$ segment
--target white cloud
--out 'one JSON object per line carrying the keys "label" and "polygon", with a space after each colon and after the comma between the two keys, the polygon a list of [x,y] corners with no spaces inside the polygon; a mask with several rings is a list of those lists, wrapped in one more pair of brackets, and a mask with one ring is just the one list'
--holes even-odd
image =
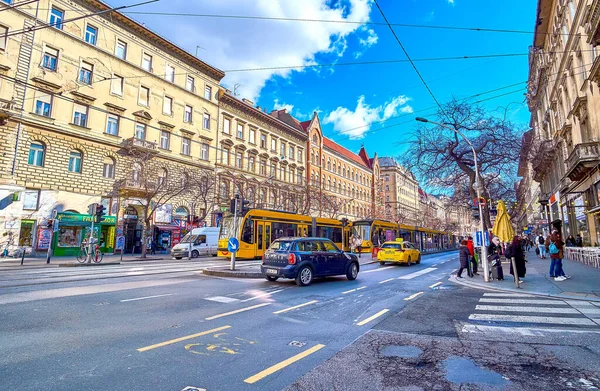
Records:
{"label": "white cloud", "polygon": [[[145,16],[143,21],[163,35],[194,54],[197,45],[207,49],[199,54],[203,60],[223,70],[302,65],[314,63],[316,54],[328,54],[337,57],[342,55],[348,47],[347,37],[361,29],[361,24],[257,20],[225,18],[173,17],[166,16],[160,17]],[[255,15],[276,18],[324,19],[339,21],[347,20],[368,22],[373,0],[347,0],[333,3],[327,0],[278,1],[268,0],[217,0],[172,0],[162,5],[153,6],[153,10],[184,13],[188,14]],[[289,77],[292,72],[300,72],[304,69],[282,69],[245,72],[229,72],[223,81],[225,85],[232,86],[236,83],[242,84],[238,90],[242,96],[256,101],[266,81],[274,76]],[[372,42],[375,38],[369,35],[364,40]]]}
{"label": "white cloud", "polygon": [[448,4],[452,5],[453,7],[455,4],[455,0],[447,0]]}
{"label": "white cloud", "polygon": [[386,120],[401,113],[413,113],[413,108],[407,103],[412,99],[404,95],[400,95],[380,106],[372,107],[365,102],[365,96],[360,96],[357,102],[356,108],[353,110],[340,106],[330,113],[323,119],[323,123],[332,123],[335,131],[345,134],[351,139],[361,139],[369,129],[371,124],[375,122]]}
{"label": "white cloud", "polygon": [[275,99],[273,106],[273,109],[276,110],[286,109],[286,111],[291,114],[294,107],[292,104],[280,103],[278,99]]}
{"label": "white cloud", "polygon": [[362,48],[362,50],[357,51],[353,52],[353,55],[356,59],[362,56],[367,49],[374,45],[378,42],[378,36],[373,29],[368,28],[364,26],[359,30],[366,33],[366,35],[358,38],[359,43]]}

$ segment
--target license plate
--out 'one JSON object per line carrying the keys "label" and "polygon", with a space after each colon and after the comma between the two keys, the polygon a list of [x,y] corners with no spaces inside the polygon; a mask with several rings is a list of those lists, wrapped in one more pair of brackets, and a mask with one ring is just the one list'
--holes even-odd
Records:
{"label": "license plate", "polygon": [[276,269],[267,269],[266,272],[268,274],[278,274],[278,270]]}
{"label": "license plate", "polygon": [[392,255],[395,253],[392,251],[385,251],[385,254],[388,255]]}

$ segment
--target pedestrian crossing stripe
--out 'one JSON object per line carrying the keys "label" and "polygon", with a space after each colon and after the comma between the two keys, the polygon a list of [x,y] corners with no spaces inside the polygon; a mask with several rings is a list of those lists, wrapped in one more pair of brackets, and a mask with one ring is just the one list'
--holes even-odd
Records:
{"label": "pedestrian crossing stripe", "polygon": [[532,299],[509,299],[487,298],[481,298],[479,301],[483,303],[493,303],[516,304],[530,304],[553,305],[560,305],[567,306],[568,304],[563,301],[556,300]]}
{"label": "pedestrian crossing stripe", "polygon": [[498,321],[505,322],[528,323],[554,324],[567,325],[594,326],[599,326],[595,323],[590,319],[586,318],[568,318],[560,317],[538,316],[503,315],[495,314],[471,314],[469,317],[470,320],[485,321]]}

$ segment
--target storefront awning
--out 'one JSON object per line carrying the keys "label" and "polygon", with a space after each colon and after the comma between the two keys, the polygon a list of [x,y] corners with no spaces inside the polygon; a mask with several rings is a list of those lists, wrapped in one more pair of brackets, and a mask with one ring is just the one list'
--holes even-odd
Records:
{"label": "storefront awning", "polygon": [[181,230],[181,227],[169,225],[155,225],[156,228],[161,231],[177,231]]}

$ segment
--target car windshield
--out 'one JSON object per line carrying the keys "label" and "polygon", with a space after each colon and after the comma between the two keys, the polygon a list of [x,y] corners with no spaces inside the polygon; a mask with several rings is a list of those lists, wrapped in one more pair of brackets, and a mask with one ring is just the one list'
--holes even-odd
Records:
{"label": "car windshield", "polygon": [[229,216],[224,218],[223,218],[220,232],[219,239],[228,239],[232,237],[238,238],[238,235],[242,218],[243,217],[238,217],[235,220],[233,216]]}
{"label": "car windshield", "polygon": [[401,249],[401,244],[397,243],[386,243],[381,246],[382,249]]}
{"label": "car windshield", "polygon": [[274,242],[273,242],[269,248],[269,249],[277,251],[290,251],[293,245],[295,243],[291,241],[276,241]]}
{"label": "car windshield", "polygon": [[195,242],[198,237],[198,235],[193,235],[190,233],[188,233],[181,239],[180,243],[186,243]]}

